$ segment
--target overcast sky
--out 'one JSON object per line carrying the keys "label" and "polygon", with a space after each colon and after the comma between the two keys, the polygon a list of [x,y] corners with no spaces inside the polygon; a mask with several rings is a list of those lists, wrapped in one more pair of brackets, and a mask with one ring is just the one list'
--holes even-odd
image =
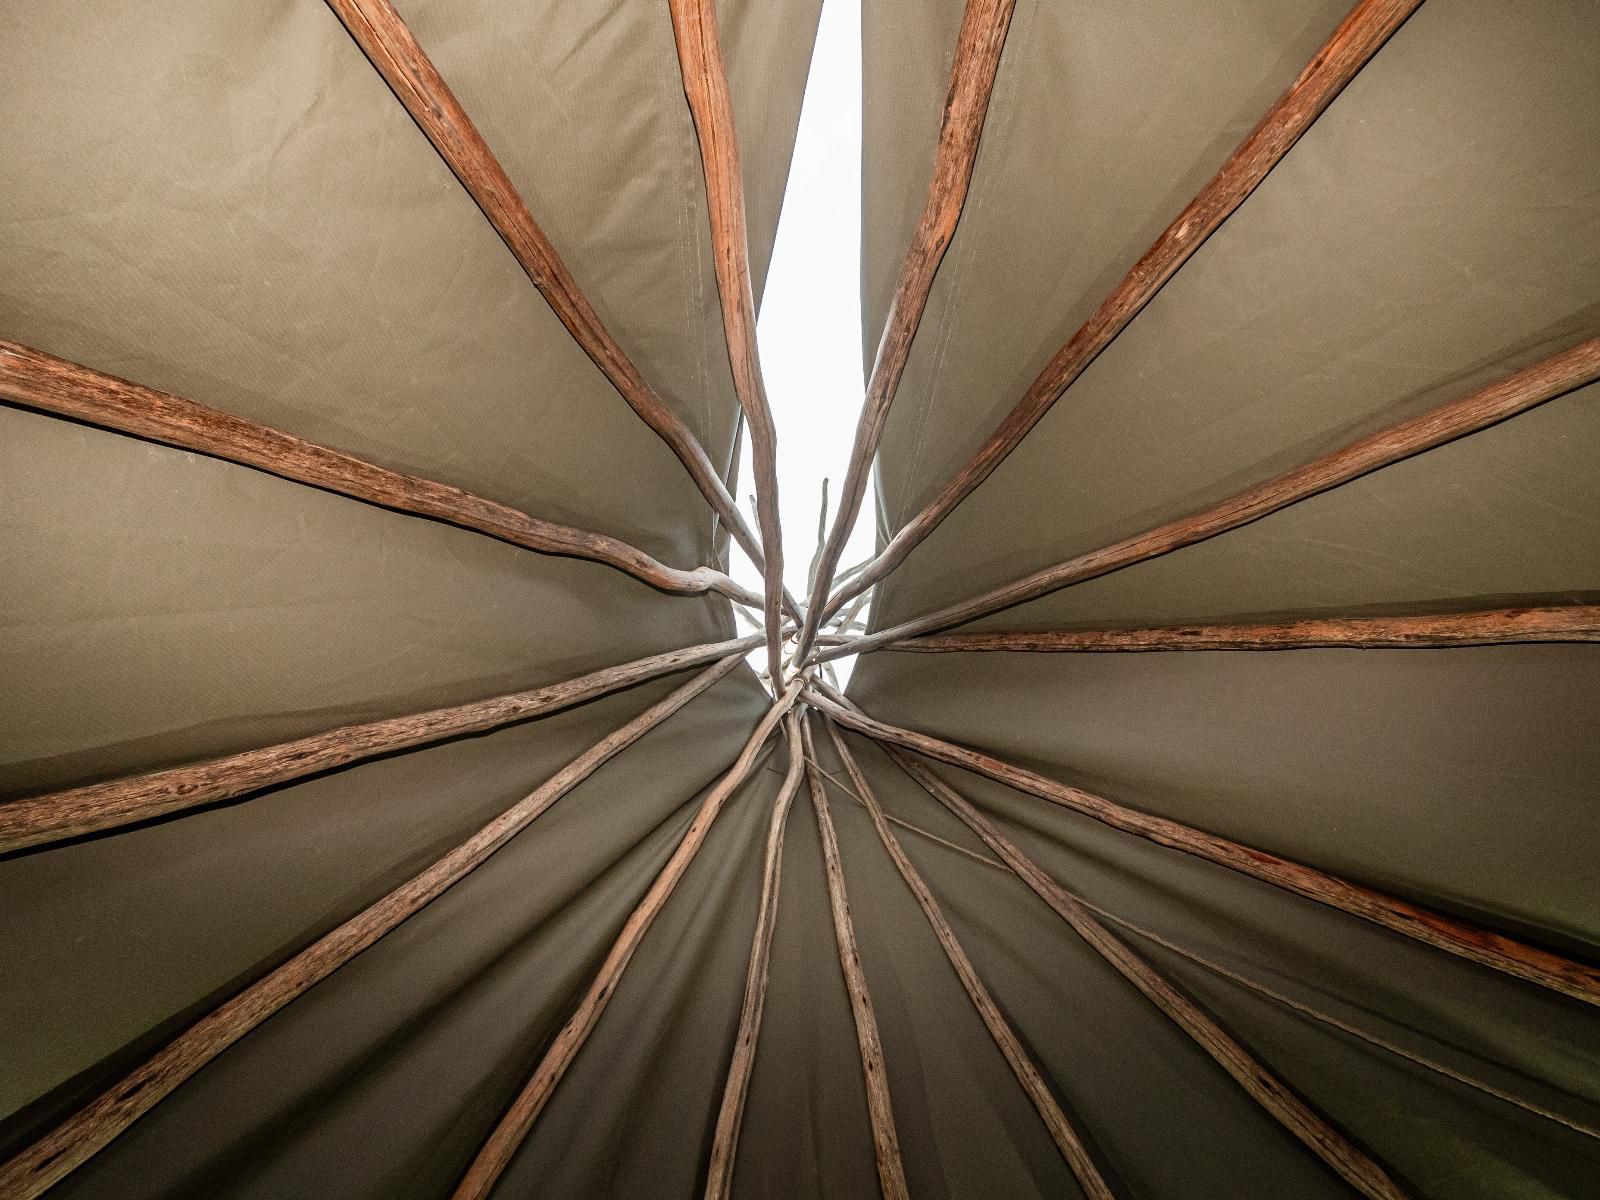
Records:
{"label": "overcast sky", "polygon": [[[814,552],[822,478],[830,478],[830,517],[848,458],[863,394],[860,303],[861,107],[860,0],[825,0],[758,328],[759,350],[778,437],[778,470],[786,580],[796,597],[806,596],[806,570]],[[871,490],[839,566],[849,567],[873,553]],[[735,546],[732,574],[759,592],[760,576]],[[754,489],[748,447],[742,454],[738,496],[743,503]]]}

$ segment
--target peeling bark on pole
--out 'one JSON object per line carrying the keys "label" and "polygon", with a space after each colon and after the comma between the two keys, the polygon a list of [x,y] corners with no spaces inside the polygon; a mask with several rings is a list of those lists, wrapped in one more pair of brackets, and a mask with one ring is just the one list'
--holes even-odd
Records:
{"label": "peeling bark on pole", "polygon": [[1032,652],[1037,653],[1191,651],[1261,651],[1312,648],[1437,648],[1521,643],[1600,642],[1600,605],[1501,608],[1444,614],[1326,617],[1274,622],[1184,625],[1132,628],[975,632],[924,636],[886,645],[885,650],[901,652]]}
{"label": "peeling bark on pole", "polygon": [[928,192],[888,310],[840,494],[838,510],[825,544],[811,589],[796,655],[803,662],[827,608],[830,616],[844,605],[827,603],[836,567],[857,517],[873,460],[938,268],[956,230],[963,209],[1013,9],[1013,0],[967,0],[958,36]]}
{"label": "peeling bark on pole", "polygon": [[777,481],[776,432],[761,371],[749,261],[743,182],[731,99],[719,39],[715,9],[711,0],[668,0],[683,85],[699,143],[707,195],[714,267],[732,376],[749,432],[762,548],[769,669],[774,691],[783,687],[782,612],[784,599],[782,542]]}

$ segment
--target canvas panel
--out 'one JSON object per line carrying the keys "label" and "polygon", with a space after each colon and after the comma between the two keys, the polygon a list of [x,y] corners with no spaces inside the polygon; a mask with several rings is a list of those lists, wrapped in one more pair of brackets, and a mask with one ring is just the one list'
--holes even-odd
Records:
{"label": "canvas panel", "polygon": [[[682,567],[708,561],[712,514],[671,454],[622,402],[554,318],[483,217],[324,4],[280,2],[239,8],[187,4],[153,14],[118,4],[10,11],[0,43],[14,112],[4,131],[6,160],[20,165],[0,195],[0,335],[565,521],[620,535]],[[667,598],[603,566],[542,556],[199,457],[9,407],[1,408],[4,500],[2,795],[16,795],[247,748],[358,720],[478,698],[732,633],[720,598]],[[595,28],[583,6],[556,3],[483,9],[407,5],[407,14],[598,302],[718,458],[727,460],[736,416],[714,301],[699,160],[664,12],[622,9]],[[780,27],[730,5],[729,68],[742,97],[757,279],[769,254],[814,24],[815,4]],[[595,104],[552,108],[548,96],[587,93]]]}
{"label": "canvas panel", "polygon": [[[231,1048],[63,1186],[63,1194],[248,1194],[429,1195],[441,1190],[486,1133],[687,823],[690,799],[722,773],[764,707],[752,680],[741,672],[699,698],[598,771],[460,884]],[[11,864],[12,907],[29,909],[7,958],[28,965],[26,994],[11,998],[13,1022],[37,1057],[26,1078],[49,1084],[83,1065],[91,1069],[9,1127],[13,1138],[153,1048],[151,1029],[167,1033],[425,866],[682,678],[509,729],[367,764],[194,817],[49,851]],[[78,930],[76,945],[63,945],[63,930]]]}
{"label": "canvas panel", "polygon": [[[31,8],[1,17],[11,120],[3,132],[13,185],[0,190],[0,335],[562,520],[620,535],[678,566],[707,561],[713,520],[684,471],[571,342],[484,219],[323,4],[276,3],[245,8]],[[10,407],[4,408],[4,792],[13,796],[249,748],[330,727],[530,687],[732,632],[725,601],[664,596],[604,566],[540,555],[194,455]],[[59,1089],[5,1126],[9,1146],[242,983],[435,857],[672,683],[666,680],[545,720],[380,760],[187,816],[6,861],[6,961],[27,964],[6,991],[5,1111]],[[738,422],[715,307],[700,167],[664,9],[621,9],[596,28],[585,5],[402,7],[619,337],[724,463]],[[133,1173],[152,1187],[216,1187],[212,1170],[277,1195],[271,1163],[322,1101],[338,1111],[370,1094],[370,1063],[404,1028],[573,901],[555,951],[570,982],[604,914],[627,902],[615,870],[598,909],[580,904],[589,880],[659,824],[734,753],[760,692],[742,671],[614,783],[629,803],[545,835],[547,885],[525,905],[456,912],[480,936],[450,963],[410,961],[411,988],[339,1001],[306,1027],[352,1052],[329,1077],[324,1053],[306,1050],[306,1077],[283,1078],[278,1049],[261,1060],[295,1118],[228,1076],[231,1125],[205,1087],[195,1110],[203,1132],[151,1133],[150,1152],[179,1175]],[[757,288],[768,261],[816,16],[814,2],[773,23],[730,3],[725,40],[741,121]],[[358,1119],[368,1130],[414,1105],[439,1063],[436,1046]],[[393,1143],[377,1141],[368,1160],[329,1174],[366,1194],[394,1194]],[[450,1022],[442,1058],[493,1071],[476,1050],[481,1024]],[[487,1116],[497,1101],[471,1079],[417,1119],[453,1122],[466,1092]],[[532,1018],[502,1029],[523,1052],[548,1028]],[[555,1012],[571,989],[559,981],[530,1000],[531,1012]],[[102,1177],[122,1195],[138,1150]],[[587,92],[593,105],[548,103]]]}
{"label": "canvas panel", "polygon": [[[1600,98],[1584,52],[1598,34],[1592,5],[1551,4],[1529,21],[1524,5],[1425,5],[1374,58],[1265,181],[1092,366],[1004,464],[887,580],[875,622],[891,624],[1194,510],[1362,434],[1478,387],[1600,330],[1595,192]],[[970,456],[1043,365],[1183,205],[1321,41],[1342,5],[1313,13],[1275,4],[1269,17],[1235,8],[1206,20],[1125,15],[1125,6],[1087,6],[1118,27],[1094,38],[1018,11],[970,197],[886,433],[883,470],[886,530],[910,515]],[[1215,543],[994,619],[996,624],[1042,626],[1079,619],[1136,622],[1594,588],[1600,497],[1586,451],[1597,431],[1591,398],[1579,395]],[[869,140],[869,214],[925,188],[926,169]],[[1186,37],[1191,24],[1224,46],[1162,47],[1155,39]],[[869,296],[896,263],[882,250],[868,262]],[[1068,90],[1083,75],[1121,81],[1085,95]]]}
{"label": "canvas panel", "polygon": [[1599,760],[1591,715],[1600,699],[1600,677],[1588,646],[1533,645],[1435,650],[1326,650],[1128,654],[884,654],[862,666],[851,683],[863,706],[879,718],[975,746],[1116,799],[1433,905],[1593,955],[1600,941],[1593,846],[1587,836]]}
{"label": "canvas panel", "polygon": [[[106,248],[81,266],[68,191],[23,193],[12,309],[68,354],[289,426],[512,499],[569,505],[680,564],[704,555],[711,527],[688,481],[569,345],[463,195],[324,9],[305,5],[196,14],[179,36],[109,8],[98,26],[47,13],[25,29],[27,100],[85,123],[61,144],[96,169],[38,154],[40,187],[137,175],[145,141],[191,166],[192,197],[104,210]],[[895,577],[885,611],[900,617],[1167,516],[1581,335],[1592,290],[1581,51],[1587,8],[1429,5],[983,490]],[[603,567],[553,560],[224,465],[20,411],[4,410],[16,539],[11,774],[22,791],[243,747],[354,719],[532,685],[727,631],[725,604],[661,597]],[[874,714],[983,746],[1110,794],[1418,897],[1592,959],[1600,933],[1587,857],[1595,688],[1589,647],[1505,647],[1479,650],[1029,657],[872,655],[851,688]],[[465,882],[228,1051],[58,1190],[63,1196],[443,1195],[522,1081],[765,702],[742,670],[597,774]],[[1,1141],[15,1145],[202,1009],[427,862],[675,682],[661,681],[548,719],[351,768],[241,802],[0,863],[6,960],[25,964],[0,1023],[24,1030]],[[1555,1111],[1600,1127],[1600,1046],[1592,1009],[963,773],[941,769],[1060,880],[1146,932],[1126,935],[1422,1196],[1582,1195],[1600,1165],[1597,1142],[1398,1057],[1241,985],[1242,978]],[[964,455],[1333,27],[1341,5],[1045,5],[1023,2],[1015,19],[967,216],[946,263],[885,443],[883,513],[892,525]],[[658,10],[416,4],[403,9],[536,205],[618,332],[716,446],[733,434],[690,133]],[[1438,603],[1480,593],[1592,588],[1592,389],[1237,533],[993,619],[998,626]],[[909,830],[900,834],[969,952],[1122,1195],[1319,1196],[1345,1190],[1009,875]],[[508,1194],[649,1196],[698,1192],[737,1015],[780,748],[721,819],[502,1188]],[[906,1164],[915,1195],[1074,1195],[1071,1179],[857,805],[832,793]],[[736,1175],[741,1195],[858,1196],[876,1192],[853,1029],[832,943],[814,824],[803,793],[793,815],[770,998]],[[867,322],[881,309],[922,194],[960,8],[870,2],[867,8]],[[756,223],[774,220],[804,57],[781,21],[723,6]],[[304,280],[280,307],[241,290],[216,219],[266,191],[273,214],[225,227],[242,249]],[[966,848],[974,839],[859,739],[852,742],[890,811]],[[322,227],[262,183],[287,167],[343,196],[382,184],[360,219]],[[283,131],[276,153],[221,179],[216,128],[266,111]],[[359,319],[368,284],[406,331],[446,329],[406,364]],[[153,136],[114,138],[158,83],[191,118]],[[302,365],[315,330],[344,365],[336,401]],[[337,290],[311,270],[323,237],[358,254]],[[109,48],[132,45],[189,67],[137,78]],[[89,58],[68,104],[42,64]],[[608,121],[636,161],[605,160],[590,148]],[[150,273],[192,307],[142,301]],[[458,396],[457,376],[487,361],[479,399]],[[579,112],[566,103],[577,79],[608,98]],[[89,461],[100,487],[64,494]],[[744,101],[781,78],[788,100]]]}
{"label": "canvas panel", "polygon": [[538,555],[479,534],[377,508],[224,462],[9,407],[0,411],[0,489],[8,518],[0,585],[3,746],[2,792],[14,796],[247,749],[358,721],[396,715],[550,683],[657,651],[729,636],[725,604],[704,598],[668,596],[601,564]]}
{"label": "canvas panel", "polygon": [[[885,626],[1151,527],[1536,360],[1596,331],[1594,78],[1583,56],[1597,31],[1590,6],[1549,5],[1535,22],[1510,5],[1426,5],[1381,51],[1255,193],[1100,358],[994,476],[890,578],[873,624]],[[874,715],[993,751],[1129,802],[1593,959],[1600,930],[1588,826],[1595,773],[1593,655],[1585,646],[1428,651],[1335,651],[1253,654],[871,656],[859,665],[851,690]],[[980,629],[1078,627],[1447,608],[1595,596],[1600,500],[1591,458],[1599,433],[1591,386],[1459,442],[1406,461],[1242,529],[984,619]],[[955,301],[925,320],[885,445],[884,514],[891,529],[958,466],[1152,235],[1182,204],[1239,134],[1217,123],[1214,156],[1186,181],[1144,146],[1201,118],[1150,58],[1134,73],[1164,117],[1131,138],[1123,92],[1103,88],[1082,128],[992,109],[969,206],[939,280]],[[1003,66],[1019,89],[1065,88],[1073,72],[1042,69],[1047,49],[1090,72],[1130,40],[1067,37],[1021,8]],[[1233,51],[1171,57],[1235,76],[1203,87],[1215,99],[1251,81],[1270,95],[1266,65],[1301,62],[1326,34],[1308,8],[1296,43],[1218,34]],[[1083,222],[1027,186],[1067,188],[1102,128],[1128,149]],[[902,148],[868,143],[882,205],[925,186]],[[1177,31],[1159,19],[1140,21],[1136,47]],[[1235,20],[1261,35],[1271,24],[1233,9],[1204,28]],[[1058,314],[1062,326],[1040,334],[1015,313]],[[968,261],[1007,275],[955,282]],[[1053,161],[1036,141],[1066,129]],[[869,291],[888,268],[881,252],[868,266]],[[1120,227],[1126,245],[1083,235]],[[880,40],[898,17],[880,6]]]}
{"label": "canvas panel", "polygon": [[[0,335],[526,508],[538,516],[617,534],[681,567],[708,561],[712,514],[675,459],[619,398],[559,325],[494,232],[324,4],[287,2],[238,8],[187,4],[153,15],[124,5],[16,10],[5,16],[6,160],[20,165],[0,199]],[[605,567],[550,558],[187,454],[8,407],[2,410],[5,502],[3,794],[15,795],[258,745],[344,723],[512,690],[732,632],[722,600],[665,598]],[[664,13],[628,8],[594,29],[581,6],[554,4],[480,12],[422,7],[407,13],[585,284],[716,457],[726,462],[737,418],[714,301],[698,156]],[[780,27],[731,11],[728,53],[749,114],[745,160],[758,273],[769,254],[814,24],[815,6]],[[597,94],[594,105],[552,109],[548,91]]]}
{"label": "canvas panel", "polygon": [[[325,5],[279,0],[241,9],[193,3],[163,9],[159,19],[119,4],[16,10],[7,18],[8,94],[20,118],[7,124],[6,160],[25,165],[0,202],[4,334],[13,339],[525,508],[543,517],[611,532],[683,566],[706,554],[712,523],[706,505],[668,449],[630,410],[566,334],[484,218]],[[727,462],[737,415],[715,308],[700,165],[664,10],[626,7],[597,23],[584,5],[557,2],[511,6],[403,5],[406,15],[620,341],[703,440],[714,461]],[[814,3],[781,27],[735,18],[728,51],[747,117],[745,161],[758,282],[770,250],[815,17]]]}
{"label": "canvas panel", "polygon": [[[1349,7],[1337,0],[1216,4],[1146,0],[1112,5],[1083,1],[1045,4],[1022,0],[1014,10],[961,223],[937,277],[888,423],[879,473],[883,520],[895,528],[971,453],[1031,380],[1291,81]],[[926,5],[870,0],[865,9],[866,64],[864,330],[869,359],[927,187],[962,6],[952,0],[937,4],[938,21],[924,20]]]}
{"label": "canvas panel", "polygon": [[[1234,974],[1390,1043],[1594,1128],[1600,1112],[1600,1042],[1591,1010],[1206,862],[1136,839],[961,771],[939,767],[935,772],[993,817],[1024,851],[1067,888],[1145,933],[1103,921],[1223,1022],[1224,1027],[1423,1196],[1581,1196],[1600,1159],[1600,1143],[1269,1000],[1222,973]],[[1220,1069],[1084,945],[1034,894],[1005,872],[898,826],[896,832],[933,890],[984,980],[1063,1100],[1078,1105],[1079,1118],[1128,1195],[1344,1195],[1346,1187],[1270,1121]],[[861,739],[850,739],[887,811],[958,846],[984,851],[972,833]],[[1192,958],[1150,940],[1151,933]]]}

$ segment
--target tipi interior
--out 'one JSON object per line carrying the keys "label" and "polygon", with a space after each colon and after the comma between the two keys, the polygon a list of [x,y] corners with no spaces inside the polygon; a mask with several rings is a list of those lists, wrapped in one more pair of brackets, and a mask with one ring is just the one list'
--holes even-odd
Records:
{"label": "tipi interior", "polygon": [[[1600,5],[1568,0],[862,0],[861,296],[866,385],[848,467],[816,532],[778,519],[778,453],[756,332],[822,1],[266,0],[248,4],[17,1],[0,12],[5,177],[0,202],[0,1199],[197,1197],[1586,1197],[1600,1185]],[[877,533],[871,559],[845,562],[844,543],[862,511]],[[754,469],[754,508],[734,495],[741,460]]]}

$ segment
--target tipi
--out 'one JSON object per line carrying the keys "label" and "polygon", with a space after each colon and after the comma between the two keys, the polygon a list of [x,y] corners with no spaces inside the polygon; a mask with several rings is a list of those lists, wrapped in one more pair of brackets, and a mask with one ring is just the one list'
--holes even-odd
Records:
{"label": "tipi", "polygon": [[[821,0],[253,0],[14,2],[0,11],[0,524],[0,1199],[193,1197],[1542,1197],[1600,1196],[1600,4],[1569,0],[864,0],[863,327],[873,357],[852,460],[808,595],[784,593],[773,436],[754,332]],[[865,565],[841,562],[843,536],[868,503],[880,549]],[[734,543],[766,567],[759,595],[725,573]],[[755,520],[730,495],[740,452],[755,464]],[[841,691],[828,664],[855,653],[860,666]]]}

